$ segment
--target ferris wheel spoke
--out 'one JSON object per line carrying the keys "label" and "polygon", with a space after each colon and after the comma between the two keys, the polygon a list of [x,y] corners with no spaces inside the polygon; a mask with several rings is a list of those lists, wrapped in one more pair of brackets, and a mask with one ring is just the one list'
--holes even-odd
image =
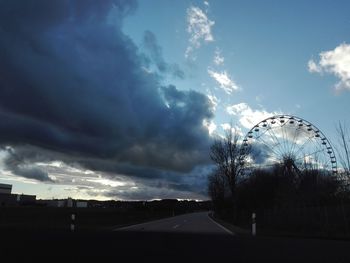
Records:
{"label": "ferris wheel spoke", "polygon": [[279,151],[281,154],[282,156],[284,152],[283,142],[282,144],[282,141],[284,141],[279,138],[278,137],[274,131],[274,129],[277,127],[271,127],[270,131],[269,129],[269,134],[272,136],[270,137],[274,139],[273,140],[277,142],[276,145],[277,147],[278,145]]}
{"label": "ferris wheel spoke", "polygon": [[[329,157],[325,159],[324,156],[325,155],[319,155],[318,158],[317,163],[322,166],[326,166],[327,164],[327,166],[331,163],[331,159]],[[324,152],[324,154],[328,154],[326,153],[326,149],[322,144],[315,142],[317,141],[314,141],[315,147],[316,148],[318,149],[322,152]]]}
{"label": "ferris wheel spoke", "polygon": [[255,138],[258,139],[264,135],[268,132],[268,129],[265,129],[265,131],[259,134],[260,135]]}
{"label": "ferris wheel spoke", "polygon": [[[290,126],[291,124],[288,126],[286,126],[286,130],[285,135],[286,133],[286,138],[287,152],[288,156],[291,156],[293,149],[295,145],[295,142],[296,130],[294,126],[292,127]],[[294,130],[294,135],[293,133]]]}
{"label": "ferris wheel spoke", "polygon": [[277,145],[279,149],[281,147],[281,143],[275,134],[271,126],[269,126],[270,128],[268,130],[269,135],[270,135],[272,140],[275,141],[276,144],[275,145],[276,147]]}
{"label": "ferris wheel spoke", "polygon": [[332,164],[330,159],[328,157],[326,161],[325,160],[325,165],[327,165],[327,167],[331,167],[331,163]]}
{"label": "ferris wheel spoke", "polygon": [[293,154],[295,147],[297,144],[297,140],[296,142],[297,136],[298,132],[299,134],[300,129],[298,126],[295,130],[294,128],[294,135],[292,141],[293,142],[290,154],[291,155]]}
{"label": "ferris wheel spoke", "polygon": [[271,153],[267,153],[266,158],[264,158],[264,161],[258,164],[253,164],[254,162],[254,158],[252,159],[253,163],[250,163],[250,166],[259,165],[259,166],[264,165],[275,165],[277,163],[282,163],[282,160],[280,159],[270,152]]}
{"label": "ferris wheel spoke", "polygon": [[297,150],[293,153],[291,153],[295,156],[299,156],[297,155],[302,152],[302,151],[313,138],[314,137],[308,137],[308,138]]}
{"label": "ferris wheel spoke", "polygon": [[279,162],[281,161],[281,159],[277,157],[279,156],[274,155],[270,153],[268,154],[268,158],[265,158],[269,160],[273,160]]}
{"label": "ferris wheel spoke", "polygon": [[270,160],[264,164],[267,165],[273,165],[278,164],[283,162],[277,158],[270,158]]}
{"label": "ferris wheel spoke", "polygon": [[279,129],[279,134],[277,135],[281,136],[279,138],[280,143],[281,141],[281,148],[284,155],[286,151],[285,142],[283,129],[282,125]]}
{"label": "ferris wheel spoke", "polygon": [[287,139],[288,138],[284,128],[286,123],[286,122],[282,124],[280,128],[281,128],[281,131],[283,139],[282,142],[284,146],[284,153],[287,154],[288,154],[288,150]]}
{"label": "ferris wheel spoke", "polygon": [[317,153],[323,152],[325,150],[322,149],[320,150],[318,150],[303,156],[303,157],[296,158],[295,160],[299,160],[309,156],[311,156]]}
{"label": "ferris wheel spoke", "polygon": [[304,149],[304,147],[308,145],[308,143],[314,143],[315,139],[314,135],[310,134],[310,132],[306,131],[303,129],[301,129],[301,132],[303,132],[305,136],[306,137],[309,139],[305,140],[303,144],[301,144],[301,146],[294,151],[293,154],[297,155],[300,151]]}
{"label": "ferris wheel spoke", "polygon": [[259,141],[264,144],[267,148],[277,156],[280,154],[280,153],[276,151],[267,143],[266,142],[264,139],[260,138]]}
{"label": "ferris wheel spoke", "polygon": [[[281,143],[279,141],[278,143],[273,145],[273,149],[271,146],[270,148],[275,155],[277,156],[281,156],[282,152],[280,151],[280,147]],[[265,143],[266,144],[268,144],[265,140],[261,138],[261,141]]]}
{"label": "ferris wheel spoke", "polygon": [[288,156],[290,156],[292,147],[293,145],[291,139],[290,133],[290,129],[289,126],[285,126],[285,142],[287,150],[287,152],[286,152]]}

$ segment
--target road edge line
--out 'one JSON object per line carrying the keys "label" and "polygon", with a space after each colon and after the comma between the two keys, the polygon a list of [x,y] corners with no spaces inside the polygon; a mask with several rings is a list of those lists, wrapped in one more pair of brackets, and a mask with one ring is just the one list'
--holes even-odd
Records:
{"label": "road edge line", "polygon": [[218,226],[228,233],[228,234],[232,235],[236,235],[235,233],[229,230],[217,222],[212,218],[209,216],[209,212],[207,215],[209,219],[213,222]]}
{"label": "road edge line", "polygon": [[126,230],[131,228],[138,227],[145,225],[151,224],[155,222],[166,220],[170,218],[174,218],[172,217],[165,217],[167,218],[159,219],[154,220],[141,223],[134,224],[122,227],[113,228],[112,232],[113,231]]}
{"label": "road edge line", "polygon": [[157,219],[149,221],[144,222],[142,223],[132,224],[127,226],[121,227],[112,227],[112,233],[113,231],[126,230],[135,227],[139,227],[139,226],[151,224],[160,221],[172,219],[176,217],[179,217],[185,214],[178,214],[180,215],[165,217],[166,218]]}

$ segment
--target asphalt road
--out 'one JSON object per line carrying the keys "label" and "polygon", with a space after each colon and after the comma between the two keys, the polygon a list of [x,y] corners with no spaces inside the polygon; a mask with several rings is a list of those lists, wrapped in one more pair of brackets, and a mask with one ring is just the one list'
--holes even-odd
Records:
{"label": "asphalt road", "polygon": [[209,219],[205,212],[179,216],[122,229],[115,231],[77,231],[73,233],[67,231],[8,229],[0,230],[0,248],[1,262],[122,262],[226,262],[291,262],[320,263],[324,262],[337,263],[350,263],[350,241],[309,239],[278,237],[257,237],[234,235],[228,233]]}
{"label": "asphalt road", "polygon": [[185,214],[164,219],[136,225],[120,228],[115,229],[114,231],[125,231],[150,232],[187,233],[210,234],[217,234],[232,235],[233,233],[217,223],[209,217],[208,212],[199,212],[197,213]]}

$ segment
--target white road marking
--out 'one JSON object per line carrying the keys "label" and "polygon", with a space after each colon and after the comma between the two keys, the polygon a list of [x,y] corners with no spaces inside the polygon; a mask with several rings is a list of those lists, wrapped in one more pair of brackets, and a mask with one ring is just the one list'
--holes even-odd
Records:
{"label": "white road marking", "polygon": [[226,232],[231,235],[235,235],[236,234],[232,232],[223,226],[218,223],[209,216],[209,212],[207,215],[210,220]]}
{"label": "white road marking", "polygon": [[[152,221],[134,225],[127,226],[120,228],[114,228],[113,231],[121,231],[125,230],[138,231],[145,231],[150,230],[150,232],[153,228],[157,229],[156,225],[159,224],[164,228],[165,226],[170,227],[170,229],[174,229],[173,232],[176,228],[176,232],[181,230],[177,230],[177,228],[186,230],[186,227],[182,228],[181,226],[183,225],[187,226],[189,224],[190,226],[192,222],[192,218],[188,219],[183,218],[183,217],[188,215],[180,215],[178,216],[173,217]],[[213,219],[209,217],[209,214],[204,212],[203,215],[206,214],[212,222],[227,233],[231,235],[235,235],[235,233],[230,231],[226,228],[213,220]],[[176,222],[173,218],[177,218],[180,219]],[[174,224],[174,223],[180,223],[175,225]],[[179,222],[183,222],[182,224]],[[194,221],[196,220],[195,218]]]}
{"label": "white road marking", "polygon": [[169,221],[172,221],[174,218],[184,216],[182,215],[178,215],[180,216],[170,217],[166,218],[152,221],[147,222],[138,224],[135,224],[123,227],[116,227],[111,231],[120,231],[133,229],[136,230],[138,226],[139,227],[146,227],[146,226],[158,223],[165,223]]}

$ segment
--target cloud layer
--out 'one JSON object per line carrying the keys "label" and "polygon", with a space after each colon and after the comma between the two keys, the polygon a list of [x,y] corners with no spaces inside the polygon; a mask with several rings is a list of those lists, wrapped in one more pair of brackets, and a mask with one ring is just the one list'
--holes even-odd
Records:
{"label": "cloud layer", "polygon": [[[38,180],[49,181],[48,175],[29,165],[40,160],[46,162],[60,160],[72,164],[78,164],[93,170],[145,178],[167,178],[166,172],[190,172],[198,165],[208,163],[207,151],[210,141],[207,129],[203,125],[203,120],[211,120],[213,116],[210,102],[206,95],[193,91],[181,91],[171,85],[165,86],[161,84],[162,74],[169,73],[183,78],[183,72],[175,66],[165,62],[155,37],[151,32],[146,32],[144,41],[159,73],[152,73],[146,70],[148,63],[133,42],[121,30],[123,19],[136,9],[136,2],[119,0],[101,1],[68,1],[54,0],[49,3],[44,0],[21,2],[23,1],[0,1],[0,119],[0,145],[10,145],[21,161],[16,167],[8,166],[11,171],[25,177],[33,178],[33,170]],[[210,41],[210,32],[202,31],[195,24],[191,30],[196,35],[193,39],[194,46],[201,38]],[[194,17],[200,18],[200,13]]]}
{"label": "cloud layer", "polygon": [[240,104],[235,104],[227,107],[226,109],[228,114],[233,115],[238,117],[240,123],[244,128],[251,129],[255,125],[261,121],[269,117],[279,114],[278,112],[269,112],[263,109],[261,110],[255,110],[250,107],[247,103],[238,103]]}

